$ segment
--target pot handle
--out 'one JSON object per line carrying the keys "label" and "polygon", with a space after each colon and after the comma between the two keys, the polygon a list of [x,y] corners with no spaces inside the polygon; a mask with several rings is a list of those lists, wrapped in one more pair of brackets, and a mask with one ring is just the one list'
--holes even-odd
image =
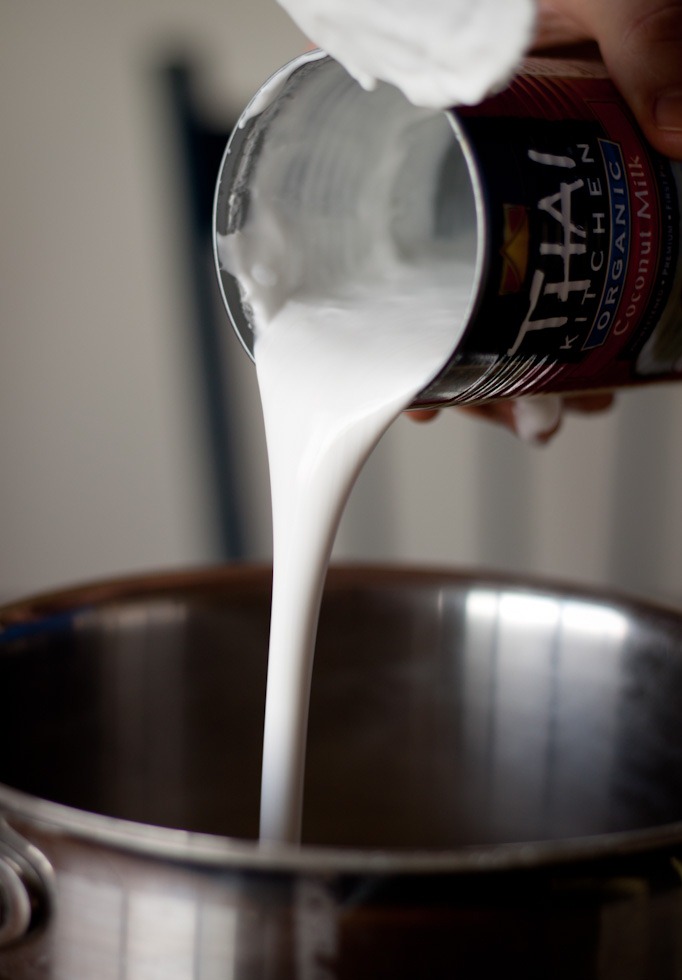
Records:
{"label": "pot handle", "polygon": [[48,918],[54,903],[54,872],[47,858],[35,847],[10,828],[6,821],[0,820],[0,949],[23,939],[44,925]]}

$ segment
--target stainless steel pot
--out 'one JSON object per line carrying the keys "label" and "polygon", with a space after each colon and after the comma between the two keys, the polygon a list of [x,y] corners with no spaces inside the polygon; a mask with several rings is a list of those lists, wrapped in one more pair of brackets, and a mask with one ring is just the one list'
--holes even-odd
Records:
{"label": "stainless steel pot", "polygon": [[497,578],[398,569],[350,568],[331,571],[322,613],[311,710],[303,847],[260,848],[256,840],[270,571],[236,566],[216,571],[122,581],[64,592],[13,605],[0,612],[0,980],[250,980],[254,978],[477,978],[666,980],[682,976],[682,615],[619,599]]}

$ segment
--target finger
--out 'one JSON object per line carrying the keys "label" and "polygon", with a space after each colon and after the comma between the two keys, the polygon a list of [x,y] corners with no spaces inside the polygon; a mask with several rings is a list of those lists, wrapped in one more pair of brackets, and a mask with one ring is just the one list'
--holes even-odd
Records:
{"label": "finger", "polygon": [[[488,404],[456,406],[457,410],[472,417],[501,425],[511,431],[516,432],[515,414],[512,401],[503,401]],[[441,413],[437,410],[418,409],[406,411],[409,418],[418,422],[429,422]]]}
{"label": "finger", "polygon": [[439,414],[438,410],[419,409],[417,410],[411,410],[407,412],[408,416],[415,421],[420,422],[426,422],[432,420]]}
{"label": "finger", "polygon": [[513,404],[511,401],[498,401],[490,404],[463,406],[461,410],[466,414],[472,417],[499,424],[513,432],[516,432]]}
{"label": "finger", "polygon": [[602,392],[585,395],[573,395],[564,397],[564,406],[566,410],[584,414],[600,413],[611,408],[615,399],[613,394],[609,392]]}
{"label": "finger", "polygon": [[553,0],[540,0],[534,41],[534,49],[563,48],[580,44],[593,40],[590,36],[586,27],[572,17],[569,10],[564,10],[561,1],[558,6]]}
{"label": "finger", "polygon": [[516,434],[524,441],[544,443],[558,431],[562,421],[563,403],[561,396],[553,394],[522,397],[512,402],[513,417]]}
{"label": "finger", "polygon": [[553,8],[560,14],[567,14],[572,21],[598,41],[604,61],[611,76],[633,111],[649,142],[661,152],[671,157],[682,160],[682,0],[554,0]]}
{"label": "finger", "polygon": [[[502,426],[524,441],[542,444],[548,441],[559,429],[561,422],[561,400],[556,396],[538,396],[514,400],[503,400],[487,404],[478,405],[456,406],[460,411],[472,417]],[[426,421],[438,414],[435,410],[418,410],[407,413],[418,421]]]}
{"label": "finger", "polygon": [[523,441],[538,444],[544,444],[556,434],[561,424],[561,406],[559,398],[552,404],[548,413],[539,404],[541,399],[538,397],[513,400],[505,400],[485,405],[466,406],[462,410],[473,417],[501,425]]}

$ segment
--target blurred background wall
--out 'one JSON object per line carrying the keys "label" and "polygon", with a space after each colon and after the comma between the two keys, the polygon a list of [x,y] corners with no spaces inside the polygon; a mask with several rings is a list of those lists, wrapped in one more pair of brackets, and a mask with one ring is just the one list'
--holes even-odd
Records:
{"label": "blurred background wall", "polygon": [[[0,0],[0,597],[133,570],[188,566],[238,557],[266,559],[270,552],[267,474],[253,370],[227,326],[207,342],[206,322],[220,314],[196,184],[245,102],[268,74],[303,48],[304,40],[272,0]],[[521,445],[509,435],[449,411],[427,427],[399,419],[363,472],[342,525],[336,557],[484,566],[606,585],[677,601],[682,598],[682,386],[621,395],[617,409],[602,418],[571,418],[555,443],[543,449]],[[199,119],[208,137],[198,163],[186,136]]]}

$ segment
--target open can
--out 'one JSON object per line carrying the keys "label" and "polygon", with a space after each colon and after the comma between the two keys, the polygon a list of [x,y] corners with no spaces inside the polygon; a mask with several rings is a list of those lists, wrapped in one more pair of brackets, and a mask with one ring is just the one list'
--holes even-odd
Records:
{"label": "open can", "polygon": [[[243,276],[230,260],[230,238],[248,229],[254,206],[273,215],[272,234],[264,237],[278,254],[259,273],[274,280],[291,275],[290,294],[299,287],[293,265],[314,266],[323,292],[326,279],[342,269],[349,282],[371,274],[374,253],[387,245],[422,262],[452,246],[453,261],[466,265],[469,286],[464,315],[453,313],[453,346],[446,363],[415,400],[414,407],[487,401],[530,394],[604,389],[682,376],[682,265],[680,261],[680,211],[682,166],[663,158],[648,145],[629,110],[599,63],[528,59],[509,87],[481,104],[433,114],[409,105],[398,91],[385,83],[367,93],[330,57],[314,51],[297,59],[270,79],[246,109],[227,148],[218,181],[214,211],[216,264],[226,306],[242,343],[252,355],[257,318]],[[289,217],[297,211],[310,215],[311,234],[294,235]],[[390,180],[387,209],[377,219],[373,203]],[[394,126],[395,119],[412,113],[410,127]],[[423,318],[433,314],[425,294]]]}

